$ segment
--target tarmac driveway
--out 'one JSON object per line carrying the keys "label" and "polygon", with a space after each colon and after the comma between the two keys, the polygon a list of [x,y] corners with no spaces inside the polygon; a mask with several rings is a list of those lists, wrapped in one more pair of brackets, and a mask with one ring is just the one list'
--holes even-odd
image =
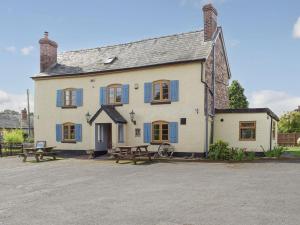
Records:
{"label": "tarmac driveway", "polygon": [[109,225],[196,225],[200,224],[207,225],[296,225],[300,224],[300,163],[253,163],[237,164],[215,163],[158,163],[142,165],[122,164],[115,164],[114,162],[72,159],[38,163],[23,163],[17,158],[0,158],[0,224],[7,225],[90,225],[102,224]]}

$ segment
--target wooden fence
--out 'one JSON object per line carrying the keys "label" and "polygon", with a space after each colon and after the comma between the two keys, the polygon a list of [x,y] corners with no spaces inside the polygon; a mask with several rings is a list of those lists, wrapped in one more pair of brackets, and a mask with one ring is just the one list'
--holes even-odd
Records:
{"label": "wooden fence", "polygon": [[279,133],[278,136],[278,145],[283,146],[295,146],[297,145],[297,141],[300,137],[300,133]]}

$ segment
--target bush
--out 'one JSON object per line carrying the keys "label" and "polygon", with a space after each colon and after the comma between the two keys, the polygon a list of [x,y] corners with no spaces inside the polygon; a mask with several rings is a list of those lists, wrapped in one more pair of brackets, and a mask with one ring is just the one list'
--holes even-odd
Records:
{"label": "bush", "polygon": [[10,143],[8,144],[17,143],[23,143],[24,139],[23,135],[23,131],[21,130],[12,130],[10,131],[5,131],[4,134],[3,139],[5,143]]}
{"label": "bush", "polygon": [[27,138],[26,138],[25,142],[30,143],[34,143],[34,138],[29,137]]}
{"label": "bush", "polygon": [[254,160],[255,158],[255,152],[247,152],[246,155],[247,159],[250,160]]}
{"label": "bush", "polygon": [[270,157],[274,157],[279,158],[285,150],[285,148],[281,146],[277,146],[275,147],[271,150],[263,153],[265,153],[265,156]]}
{"label": "bush", "polygon": [[228,143],[220,140],[214,144],[210,145],[210,147],[208,157],[212,160],[229,160],[240,161],[245,159],[245,153],[244,149],[234,148],[230,148]]}

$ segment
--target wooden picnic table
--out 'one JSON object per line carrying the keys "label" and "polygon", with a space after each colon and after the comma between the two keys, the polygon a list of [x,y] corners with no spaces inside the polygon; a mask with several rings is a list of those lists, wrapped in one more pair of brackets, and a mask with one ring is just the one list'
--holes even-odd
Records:
{"label": "wooden picnic table", "polygon": [[148,150],[149,145],[139,145],[135,146],[118,146],[116,151],[111,154],[116,158],[116,162],[117,164],[120,160],[121,159],[128,159],[132,160],[136,165],[136,160],[138,157],[142,157],[144,156],[148,157],[149,161],[152,161],[151,157],[151,153]]}
{"label": "wooden picnic table", "polygon": [[22,158],[23,156],[23,162],[26,162],[28,156],[34,156],[37,162],[38,162],[43,159],[44,156],[51,156],[55,161],[57,153],[54,151],[52,150],[56,147],[54,146],[50,146],[48,147],[42,147],[35,148],[37,147],[29,148],[24,148],[23,153],[19,154]]}

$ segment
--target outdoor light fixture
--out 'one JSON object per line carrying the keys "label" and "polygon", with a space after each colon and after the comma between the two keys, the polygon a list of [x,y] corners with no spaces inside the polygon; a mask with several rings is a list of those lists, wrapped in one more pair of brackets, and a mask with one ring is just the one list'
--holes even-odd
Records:
{"label": "outdoor light fixture", "polygon": [[129,114],[130,114],[130,118],[132,123],[135,125],[136,125],[135,114],[136,113],[132,110]]}
{"label": "outdoor light fixture", "polygon": [[87,112],[85,116],[86,117],[86,121],[89,122],[91,118],[91,116],[89,112]]}

